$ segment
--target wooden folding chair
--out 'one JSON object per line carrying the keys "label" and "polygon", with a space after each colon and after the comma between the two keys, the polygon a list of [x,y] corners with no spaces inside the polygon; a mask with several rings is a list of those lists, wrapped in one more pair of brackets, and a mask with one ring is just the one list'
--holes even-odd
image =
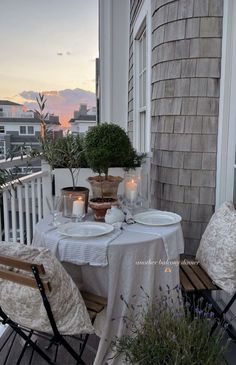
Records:
{"label": "wooden folding chair", "polygon": [[[51,287],[50,282],[40,277],[45,274],[45,270],[43,264],[37,264],[6,256],[0,255],[0,279],[10,281],[24,286],[28,286],[39,291],[52,329],[53,335],[46,334],[23,326],[17,323],[10,318],[0,306],[0,321],[2,317],[2,323],[10,326],[15,333],[19,335],[25,342],[16,364],[20,364],[26,349],[29,344],[32,348],[31,361],[35,350],[48,364],[56,364],[58,350],[58,346],[61,344],[76,361],[76,364],[85,364],[81,357],[84,351],[89,335],[81,335],[77,338],[80,342],[80,350],[78,354],[59,331],[56,324],[49,301],[46,294],[51,291]],[[106,299],[102,297],[88,293],[82,292],[83,297],[92,323],[93,323],[98,313],[102,311],[106,305]],[[56,351],[53,359],[51,359],[47,353],[38,346],[37,341],[33,341],[32,337],[33,333],[37,336],[49,340],[48,350],[52,345],[56,345]],[[12,348],[16,336],[14,336],[13,341],[9,348],[9,350],[4,361],[5,364]],[[0,353],[12,336],[10,334],[0,349]],[[23,272],[32,272],[33,276],[29,276]],[[21,273],[13,271],[15,269],[21,270]]]}
{"label": "wooden folding chair", "polygon": [[[202,296],[206,301],[211,303],[216,314],[219,320],[222,324],[225,323],[225,316],[232,306],[236,299],[236,293],[234,293],[230,300],[222,310],[212,296],[212,291],[222,290],[212,281],[212,279],[201,266],[194,258],[186,259],[186,258],[181,261],[180,266],[180,281],[183,292],[185,296],[187,295],[193,302],[193,297],[197,299]],[[232,325],[228,321],[227,331],[232,339],[236,340],[236,333]],[[211,331],[212,334],[217,327],[218,321],[215,321]]]}

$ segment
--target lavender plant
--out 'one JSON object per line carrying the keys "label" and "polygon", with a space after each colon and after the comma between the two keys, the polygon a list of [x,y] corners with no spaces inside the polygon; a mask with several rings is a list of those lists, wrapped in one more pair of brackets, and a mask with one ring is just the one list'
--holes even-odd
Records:
{"label": "lavender plant", "polygon": [[[225,329],[221,328],[210,337],[211,328],[215,320],[211,305],[207,304],[203,304],[203,299],[199,300],[195,308],[191,308],[190,302],[183,302],[179,289],[176,287],[174,295],[168,288],[167,292],[162,294],[161,299],[152,304],[149,297],[147,296],[146,304],[140,306],[138,312],[134,306],[127,303],[121,295],[121,298],[129,311],[130,315],[123,318],[128,334],[113,340],[111,345],[116,357],[121,355],[125,364],[154,365],[217,365],[222,363],[222,357],[227,347],[223,339],[225,333]],[[172,300],[174,296],[177,301]]]}

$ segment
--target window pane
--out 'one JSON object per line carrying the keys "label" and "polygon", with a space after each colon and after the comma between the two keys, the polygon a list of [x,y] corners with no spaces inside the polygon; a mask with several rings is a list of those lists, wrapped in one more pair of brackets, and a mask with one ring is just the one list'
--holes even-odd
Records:
{"label": "window pane", "polygon": [[140,115],[140,126],[139,124],[140,130],[140,152],[145,152],[145,148],[146,148],[145,144],[146,134],[146,112],[141,112]]}
{"label": "window pane", "polygon": [[0,133],[5,133],[5,127],[4,126],[0,126]]}
{"label": "window pane", "polygon": [[143,67],[143,63],[142,56],[143,50],[142,52],[143,47],[142,36],[139,41],[139,75],[141,72]]}
{"label": "window pane", "polygon": [[28,134],[34,134],[34,126],[28,126]]}
{"label": "window pane", "polygon": [[142,73],[139,77],[139,106],[142,107],[143,105],[143,77]]}
{"label": "window pane", "polygon": [[144,71],[143,76],[143,106],[146,106],[146,71]]}
{"label": "window pane", "polygon": [[20,134],[26,134],[26,126],[20,126]]}
{"label": "window pane", "polygon": [[146,31],[145,29],[143,36],[143,69],[146,68]]}

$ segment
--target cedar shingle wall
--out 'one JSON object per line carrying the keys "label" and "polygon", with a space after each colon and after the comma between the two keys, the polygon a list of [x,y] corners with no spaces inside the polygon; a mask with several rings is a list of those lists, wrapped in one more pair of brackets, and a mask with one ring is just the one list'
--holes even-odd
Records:
{"label": "cedar shingle wall", "polygon": [[[177,212],[183,217],[183,227],[187,253],[195,253],[201,236],[214,210],[215,200],[216,163],[218,117],[222,27],[223,0],[152,0],[152,119],[151,123],[153,160],[151,167],[151,194],[154,207]],[[129,131],[132,131],[132,95],[131,90],[132,78],[130,78],[130,94]],[[132,74],[132,52],[131,50],[130,70]]]}

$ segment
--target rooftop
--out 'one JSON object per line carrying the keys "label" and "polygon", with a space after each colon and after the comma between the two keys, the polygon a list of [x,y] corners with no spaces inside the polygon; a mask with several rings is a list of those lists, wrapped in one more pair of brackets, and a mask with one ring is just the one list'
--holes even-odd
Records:
{"label": "rooftop", "polygon": [[[19,124],[27,122],[28,123],[32,123],[39,124],[41,123],[39,119],[35,117],[34,118],[30,117],[27,117],[27,114],[26,116],[18,117],[9,117],[3,116],[5,117],[0,117],[0,120],[3,124],[3,122],[8,123],[15,123]],[[48,120],[44,120],[47,125],[59,125],[60,127],[59,118],[56,116],[51,116],[53,117]]]}
{"label": "rooftop", "polygon": [[71,120],[68,122],[72,123],[76,121],[96,121],[96,115],[80,115],[76,118],[69,119]]}
{"label": "rooftop", "polygon": [[0,100],[0,105],[5,105],[20,106],[24,106],[22,104],[16,103],[11,101],[5,100]]}

